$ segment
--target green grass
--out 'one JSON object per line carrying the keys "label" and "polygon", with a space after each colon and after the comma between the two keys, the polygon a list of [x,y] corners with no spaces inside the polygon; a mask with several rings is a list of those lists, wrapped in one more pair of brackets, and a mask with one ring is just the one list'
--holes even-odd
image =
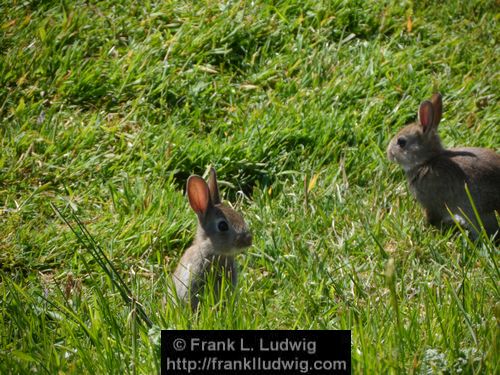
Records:
{"label": "green grass", "polygon": [[[0,2],[0,341],[0,373],[153,373],[159,371],[158,329],[352,329],[353,373],[499,373],[499,322],[498,251],[487,239],[475,245],[459,234],[441,232],[425,224],[423,214],[409,192],[402,171],[385,158],[386,143],[401,126],[415,117],[418,104],[437,89],[444,94],[444,117],[440,131],[445,144],[499,148],[499,49],[498,8],[495,1],[293,1],[148,1],[144,2],[24,1]],[[238,206],[251,226],[255,240],[251,250],[238,257],[242,270],[237,292],[217,302],[206,301],[197,316],[168,299],[169,276],[192,239],[196,223],[183,192],[186,179],[191,173],[203,174],[211,164],[217,169],[224,197]],[[152,331],[143,327],[104,271],[50,205],[57,207],[74,224],[71,212],[75,212],[98,242],[154,323]]]}

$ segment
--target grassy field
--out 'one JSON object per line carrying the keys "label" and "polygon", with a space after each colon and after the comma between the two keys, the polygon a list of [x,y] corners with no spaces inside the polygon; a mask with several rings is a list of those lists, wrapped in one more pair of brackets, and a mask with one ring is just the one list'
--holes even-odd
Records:
{"label": "grassy field", "polygon": [[[353,373],[492,374],[500,370],[500,303],[498,251],[488,239],[474,245],[459,233],[441,232],[426,225],[422,211],[410,195],[402,170],[387,161],[384,151],[392,134],[415,117],[419,103],[438,90],[444,95],[444,117],[439,130],[446,145],[473,145],[499,149],[499,3],[493,0],[407,1],[343,0],[321,1],[113,1],[2,1],[0,5],[0,373],[156,373],[159,369],[159,329],[352,329]],[[237,291],[218,302],[205,301],[198,315],[174,305],[167,295],[169,277],[184,249],[192,241],[196,223],[183,192],[187,176],[206,173],[211,164],[217,169],[224,199],[233,202],[244,214],[254,233],[254,245],[238,259],[242,272]],[[100,265],[52,208],[56,207],[73,226],[76,214],[100,245],[153,322],[152,330],[138,323],[136,310],[125,303]]]}

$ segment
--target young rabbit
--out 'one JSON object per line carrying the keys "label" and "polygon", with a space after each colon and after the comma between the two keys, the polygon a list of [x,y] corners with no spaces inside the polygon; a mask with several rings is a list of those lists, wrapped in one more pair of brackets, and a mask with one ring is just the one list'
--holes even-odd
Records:
{"label": "young rabbit", "polygon": [[[465,188],[466,183],[475,206],[488,234],[493,234],[499,231],[499,225],[495,216],[495,212],[500,213],[500,156],[495,151],[483,148],[465,148],[445,149],[442,145],[437,130],[442,114],[442,96],[437,93],[432,96],[431,100],[422,102],[419,109],[417,122],[408,125],[401,129],[390,142],[387,150],[388,159],[399,164],[404,169],[411,191],[418,201],[424,208],[428,222],[434,226],[452,225],[454,219],[470,230],[473,236],[477,237],[478,223]],[[453,219],[450,215],[448,209],[452,212]]]}
{"label": "young rabbit", "polygon": [[234,256],[252,244],[252,236],[246,223],[240,214],[227,205],[221,203],[219,195],[215,170],[211,167],[208,184],[200,177],[195,175],[190,176],[187,181],[187,193],[190,205],[198,217],[198,225],[197,232],[194,242],[186,251],[182,257],[174,273],[173,279],[178,298],[186,303],[190,303],[192,308],[196,310],[199,300],[199,295],[206,282],[207,277],[210,271],[214,272],[216,284],[215,291],[219,290],[222,279],[222,274],[225,274],[235,287],[237,280],[237,269]]}

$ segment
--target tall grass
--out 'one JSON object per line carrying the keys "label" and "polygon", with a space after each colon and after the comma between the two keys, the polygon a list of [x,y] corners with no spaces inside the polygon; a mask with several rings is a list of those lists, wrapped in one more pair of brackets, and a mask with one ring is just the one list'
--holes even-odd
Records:
{"label": "tall grass", "polygon": [[[446,145],[466,144],[498,149],[499,83],[497,9],[495,1],[402,2],[384,1],[225,1],[67,2],[46,0],[0,3],[0,214],[0,372],[149,373],[159,372],[159,329],[352,329],[352,356],[354,373],[498,373],[498,251],[488,239],[473,244],[463,235],[427,227],[422,212],[409,193],[402,172],[386,160],[385,149],[391,135],[416,116],[417,104],[438,89],[444,96],[444,112],[440,132]],[[194,235],[195,219],[182,193],[186,179],[191,173],[204,174],[210,164],[217,169],[224,197],[242,210],[254,233],[254,246],[238,258],[242,270],[237,290],[216,302],[208,291],[198,315],[176,304],[168,296],[171,271]],[[76,230],[76,216],[117,271],[108,273],[53,209],[54,205]],[[125,297],[114,280],[119,276],[128,290]],[[153,327],[140,323],[141,308]]]}

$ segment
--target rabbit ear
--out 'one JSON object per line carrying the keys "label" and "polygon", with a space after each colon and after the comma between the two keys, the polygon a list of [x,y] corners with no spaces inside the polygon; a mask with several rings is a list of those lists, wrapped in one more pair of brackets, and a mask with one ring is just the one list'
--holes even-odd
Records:
{"label": "rabbit ear", "polygon": [[433,123],[434,113],[433,106],[431,102],[426,100],[427,101],[422,102],[419,108],[419,118],[420,124],[422,127],[424,131],[424,133],[426,133],[433,127]]}
{"label": "rabbit ear", "polygon": [[431,100],[433,107],[434,114],[433,121],[433,128],[437,128],[442,116],[442,97],[440,93],[436,93],[432,96]]}
{"label": "rabbit ear", "polygon": [[193,175],[188,178],[187,183],[187,191],[189,202],[192,208],[200,218],[204,217],[208,209],[212,204],[210,197],[209,189],[207,184],[200,176]]}
{"label": "rabbit ear", "polygon": [[217,183],[216,171],[213,167],[211,167],[208,181],[208,185],[212,202],[214,205],[222,203],[221,202]]}

